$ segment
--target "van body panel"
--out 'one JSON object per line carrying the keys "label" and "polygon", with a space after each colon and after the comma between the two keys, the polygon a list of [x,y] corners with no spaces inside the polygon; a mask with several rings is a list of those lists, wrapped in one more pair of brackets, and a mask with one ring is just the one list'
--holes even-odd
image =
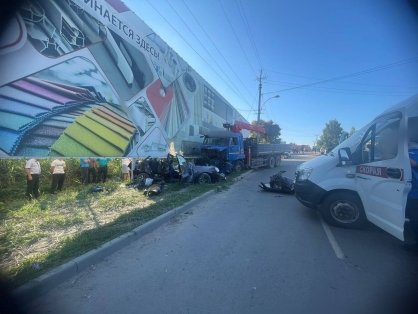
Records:
{"label": "van body panel", "polygon": [[[308,180],[297,180],[295,186],[295,193],[300,202],[311,208],[318,207],[324,195],[335,190],[349,190],[357,193],[362,203],[367,219],[371,222],[399,239],[404,241],[405,211],[408,195],[411,188],[412,174],[408,153],[408,141],[406,136],[408,128],[408,118],[418,117],[418,96],[414,96],[386,111],[339,145],[327,155],[318,157],[299,166],[297,172],[302,172],[308,170],[310,174]],[[350,162],[341,164],[338,150],[345,147],[349,148],[352,154]],[[318,197],[315,193],[321,194],[322,198]]]}

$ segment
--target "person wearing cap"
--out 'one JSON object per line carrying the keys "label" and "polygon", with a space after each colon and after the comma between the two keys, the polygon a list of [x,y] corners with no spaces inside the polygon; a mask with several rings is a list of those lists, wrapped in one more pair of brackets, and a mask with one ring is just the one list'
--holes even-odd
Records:
{"label": "person wearing cap", "polygon": [[25,170],[27,181],[26,197],[29,199],[35,198],[35,199],[39,197],[39,182],[41,171],[41,167],[39,161],[35,158],[31,158],[26,162],[25,166]]}

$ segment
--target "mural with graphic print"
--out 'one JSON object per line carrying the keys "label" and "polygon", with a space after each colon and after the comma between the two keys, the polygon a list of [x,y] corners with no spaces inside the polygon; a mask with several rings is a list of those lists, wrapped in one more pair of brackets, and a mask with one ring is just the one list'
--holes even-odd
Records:
{"label": "mural with graphic print", "polygon": [[182,151],[186,154],[196,152],[202,140],[200,136],[214,129],[220,129],[224,122],[245,121],[243,117],[169,46],[119,0],[37,0],[25,2],[11,20],[0,41],[0,155],[5,157],[18,156],[57,156],[72,157],[95,156],[131,156],[135,157],[164,156],[169,150]]}

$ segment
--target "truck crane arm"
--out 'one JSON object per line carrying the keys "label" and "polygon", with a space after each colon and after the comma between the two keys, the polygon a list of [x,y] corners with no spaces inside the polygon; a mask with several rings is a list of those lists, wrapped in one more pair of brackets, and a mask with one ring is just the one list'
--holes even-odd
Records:
{"label": "truck crane arm", "polygon": [[223,126],[233,132],[239,132],[244,129],[247,130],[253,131],[259,133],[265,134],[266,132],[265,128],[261,126],[257,125],[254,125],[247,123],[239,121],[237,121],[232,125],[228,123],[225,123]]}

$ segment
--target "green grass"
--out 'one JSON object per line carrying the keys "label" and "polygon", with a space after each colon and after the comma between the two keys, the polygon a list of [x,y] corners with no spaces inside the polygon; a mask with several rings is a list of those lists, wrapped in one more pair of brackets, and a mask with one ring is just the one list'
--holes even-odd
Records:
{"label": "green grass", "polygon": [[91,186],[83,186],[68,189],[56,195],[45,194],[35,201],[24,201],[20,200],[12,201],[2,205],[0,212],[0,253],[2,257],[0,264],[0,271],[12,286],[18,286],[77,256],[97,247],[102,244],[145,223],[150,220],[212,189],[220,192],[226,190],[232,183],[234,176],[230,176],[227,181],[206,185],[186,185],[178,183],[167,184],[165,191],[161,195],[151,198],[145,197],[141,191],[121,186],[121,182],[109,182],[103,185],[106,191],[98,193],[90,193]]}

